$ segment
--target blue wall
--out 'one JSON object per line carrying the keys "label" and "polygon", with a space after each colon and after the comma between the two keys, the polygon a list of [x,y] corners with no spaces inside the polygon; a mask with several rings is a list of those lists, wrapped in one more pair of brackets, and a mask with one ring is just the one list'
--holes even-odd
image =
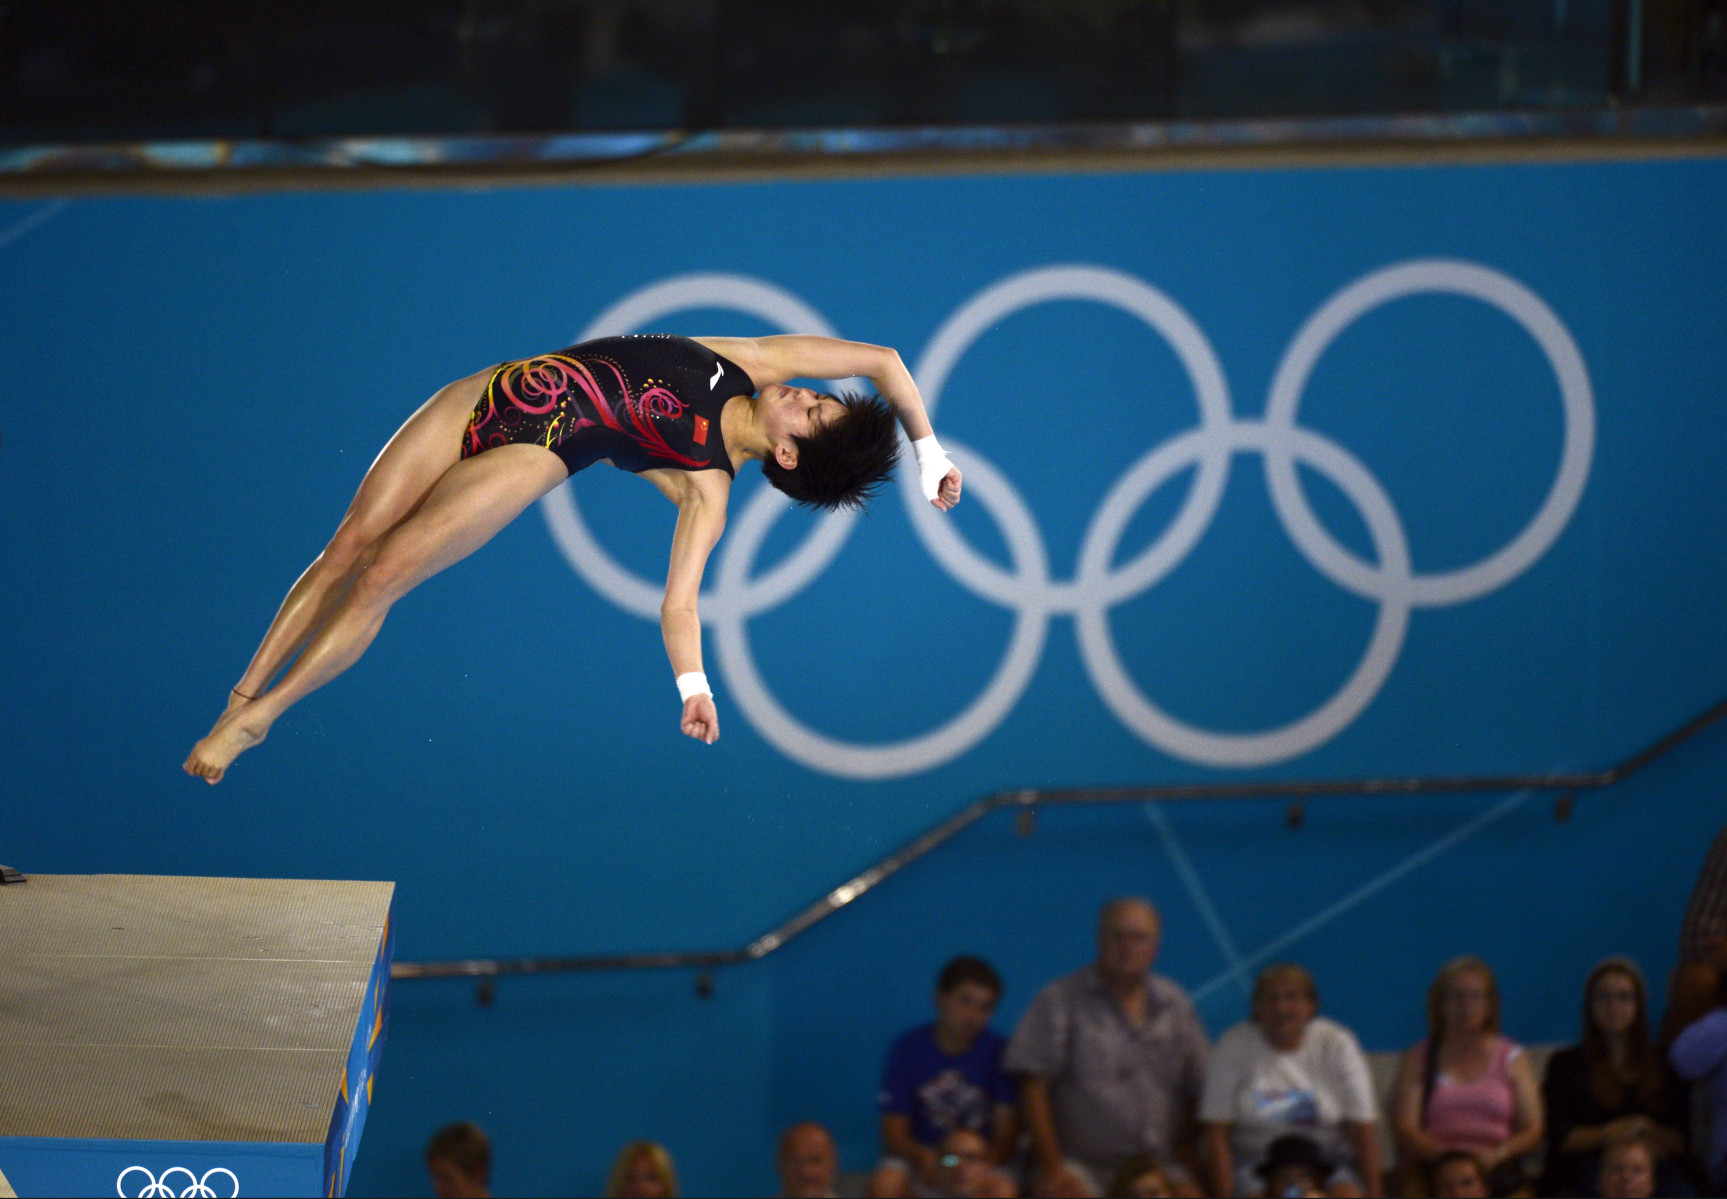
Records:
{"label": "blue wall", "polygon": [[[1530,772],[1610,765],[1727,692],[1727,542],[1721,448],[1727,429],[1727,159],[1619,164],[1296,170],[141,199],[0,204],[0,619],[0,859],[28,870],[395,878],[400,958],[732,947],[751,938],[970,800],[1001,787],[1212,779]],[[849,1167],[869,1162],[875,1058],[893,1031],[925,1014],[932,973],[950,952],[979,948],[1005,967],[1004,1028],[1041,982],[1084,961],[1094,905],[1113,891],[1147,891],[1167,909],[1165,969],[1194,990],[1214,1031],[1243,1014],[1242,977],[1268,955],[1313,965],[1329,1008],[1380,1049],[1415,1037],[1424,982],[1451,953],[1482,951],[1501,969],[1511,1031],[1534,1041],[1570,1036],[1580,978],[1598,956],[1627,950],[1664,975],[1688,885],[1720,815],[1727,735],[1709,735],[1558,826],[1543,795],[1320,803],[1297,834],[1266,804],[1047,813],[1027,840],[995,817],[763,963],[724,972],[705,1002],[685,975],[506,981],[487,1010],[460,984],[403,984],[353,1187],[358,1194],[423,1189],[416,1153],[437,1123],[474,1117],[496,1135],[501,1193],[593,1192],[622,1140],[666,1139],[694,1191],[769,1191],[776,1128],[809,1114],[837,1129]],[[598,468],[572,488],[603,557],[570,541],[571,504],[557,499],[400,603],[362,664],[295,710],[214,789],[179,773],[290,583],[322,545],[379,446],[423,398],[449,379],[601,329],[764,334],[791,323],[900,347],[967,470],[968,502],[928,536],[893,495],[847,530],[774,510],[746,470],[704,608],[725,736],[711,749],[683,738],[656,625],[639,614],[663,565],[674,512],[636,480]],[[789,602],[746,583],[789,561]],[[830,538],[831,563],[798,557],[808,535]]]}

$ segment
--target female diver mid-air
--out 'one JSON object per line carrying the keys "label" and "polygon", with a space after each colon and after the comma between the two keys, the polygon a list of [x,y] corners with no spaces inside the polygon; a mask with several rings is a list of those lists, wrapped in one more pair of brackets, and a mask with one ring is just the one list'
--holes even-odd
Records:
{"label": "female diver mid-air", "polygon": [[[214,784],[241,752],[259,743],[286,709],[354,664],[376,635],[391,605],[418,584],[475,551],[528,506],[579,470],[601,459],[648,479],[678,507],[661,616],[663,639],[682,698],[681,731],[708,744],[718,738],[717,712],[702,667],[697,598],[706,561],[721,534],[733,475],[745,461],[759,460],[770,483],[798,503],[821,508],[859,507],[889,478],[899,450],[895,415],[913,444],[924,496],[944,512],[960,500],[961,475],[940,448],[915,383],[894,349],[816,336],[692,339],[666,335],[633,335],[588,341],[552,354],[496,366],[443,387],[398,430],[373,463],[329,544],[293,585],[216,726],[192,749],[183,769]],[[789,379],[868,377],[880,396],[834,396],[785,385]]]}

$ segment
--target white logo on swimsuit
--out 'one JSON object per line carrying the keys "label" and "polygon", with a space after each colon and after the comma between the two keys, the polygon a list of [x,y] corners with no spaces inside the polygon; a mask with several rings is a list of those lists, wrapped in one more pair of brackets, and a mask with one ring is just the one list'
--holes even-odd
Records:
{"label": "white logo on swimsuit", "polygon": [[710,390],[713,390],[724,374],[724,363],[717,363],[715,373],[710,382]]}
{"label": "white logo on swimsuit", "polygon": [[[172,1167],[165,1171],[159,1180],[144,1166],[131,1166],[122,1172],[117,1180],[117,1192],[122,1199],[165,1199],[176,1195],[184,1199],[235,1199],[239,1194],[237,1178],[231,1171],[221,1167],[210,1168],[201,1178],[185,1167]],[[136,1172],[142,1174],[147,1181],[135,1196],[128,1196],[126,1188],[128,1176]],[[213,1175],[225,1175],[231,1188],[226,1195],[220,1195],[209,1183]],[[169,1180],[176,1175],[183,1175],[190,1182],[183,1190],[176,1190]]]}
{"label": "white logo on swimsuit", "polygon": [[[842,547],[856,517],[842,513],[824,516],[803,544],[770,571],[752,578],[749,570],[773,525],[791,504],[780,492],[761,487],[732,522],[732,535],[722,544],[712,589],[699,598],[732,697],[756,730],[785,755],[816,771],[847,778],[882,779],[920,773],[954,760],[995,730],[1021,698],[1039,662],[1051,617],[1073,616],[1082,660],[1104,704],[1139,738],[1178,760],[1243,769],[1287,760],[1323,745],[1347,727],[1374,698],[1397,660],[1412,608],[1464,604],[1510,583],[1542,556],[1565,528],[1585,487],[1594,450],[1595,414],[1589,374],[1573,338],[1544,301],[1506,274],[1462,260],[1414,260],[1374,271],[1332,295],[1299,329],[1276,369],[1263,419],[1236,418],[1221,367],[1206,336],[1179,304],[1144,281],[1116,270],[1088,265],[1049,266],[1006,277],[973,297],[940,326],[912,372],[932,415],[953,366],[982,333],[1021,309],[1056,300],[1086,300],[1112,306],[1142,321],[1172,346],[1195,389],[1199,426],[1147,451],[1110,489],[1085,532],[1074,580],[1052,580],[1039,525],[1005,475],[977,452],[943,438],[974,496],[998,523],[1014,566],[1010,573],[975,551],[919,493],[915,466],[901,471],[901,492],[918,536],[943,570],[975,595],[1016,614],[1005,657],[980,695],[954,719],[925,734],[890,744],[860,745],[824,736],[790,716],[762,680],[749,646],[747,621],[793,598],[827,567]],[[1319,357],[1343,331],[1368,312],[1399,298],[1432,292],[1473,298],[1508,315],[1532,337],[1557,377],[1565,425],[1558,471],[1534,518],[1507,545],[1468,567],[1425,575],[1413,570],[1402,522],[1375,476],[1340,444],[1296,424],[1297,405]],[[1140,692],[1116,652],[1108,612],[1157,584],[1186,558],[1215,517],[1236,454],[1261,457],[1275,513],[1302,557],[1338,587],[1379,604],[1366,654],[1340,689],[1314,711],[1280,728],[1254,733],[1218,733],[1176,721]],[[760,280],[734,275],[685,275],[645,287],[604,311],[578,339],[626,333],[674,311],[718,307],[750,314],[788,331],[834,336],[828,322],[797,297]],[[658,620],[662,590],[618,566],[589,533],[566,486],[541,501],[555,540],[576,571],[607,599],[644,619]],[[1300,487],[1298,463],[1327,477],[1354,505],[1368,531],[1376,562],[1359,558],[1324,529]],[[1114,567],[1119,544],[1135,512],[1163,483],[1191,466],[1198,470],[1170,527],[1132,560]]]}

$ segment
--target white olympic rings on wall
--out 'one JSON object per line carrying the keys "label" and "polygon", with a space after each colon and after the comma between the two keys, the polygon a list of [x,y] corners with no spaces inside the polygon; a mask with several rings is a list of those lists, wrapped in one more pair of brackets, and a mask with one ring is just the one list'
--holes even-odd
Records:
{"label": "white olympic rings on wall", "polygon": [[[159,1180],[148,1168],[136,1165],[127,1168],[119,1176],[116,1183],[117,1192],[121,1199],[167,1199],[177,1196],[181,1199],[237,1199],[239,1188],[237,1179],[232,1171],[221,1167],[210,1168],[201,1178],[186,1167],[173,1167],[166,1169]],[[136,1196],[128,1197],[124,1188],[128,1177],[135,1172],[143,1174],[148,1181]],[[226,1175],[233,1189],[227,1196],[219,1196],[209,1184],[210,1177],[217,1174]],[[183,1174],[190,1184],[184,1189],[176,1192],[168,1180],[174,1176]]]}
{"label": "white olympic rings on wall", "polygon": [[[1486,267],[1457,260],[1415,260],[1371,272],[1328,299],[1296,333],[1275,373],[1264,420],[1234,417],[1225,376],[1207,337],[1179,305],[1143,279],[1090,264],[1042,267],[1006,277],[976,295],[942,324],[912,371],[932,415],[953,367],[980,336],[1006,317],[1045,301],[1082,300],[1109,305],[1138,319],[1170,344],[1193,386],[1199,426],[1147,451],[1113,486],[1090,521],[1071,583],[1052,580],[1038,523],[1008,479],[977,452],[943,437],[974,498],[992,515],[1009,549],[1011,572],[978,554],[920,494],[914,470],[901,471],[901,491],[915,530],[938,564],[971,593],[1016,614],[1007,650],[984,690],[952,720],[923,735],[888,744],[856,745],[818,733],[791,716],[770,692],[756,667],[746,629],[748,619],[788,601],[827,567],[852,531],[851,515],[826,515],[798,549],[767,574],[752,579],[750,567],[789,501],[773,489],[758,489],[722,544],[712,589],[699,599],[732,697],[757,731],[788,757],[823,773],[866,780],[899,777],[934,768],[963,754],[993,731],[1019,701],[1040,659],[1052,615],[1074,616],[1082,659],[1105,704],[1136,736],[1174,757],[1198,764],[1243,768],[1275,763],[1313,750],[1346,728],[1377,694],[1399,656],[1411,609],[1465,603],[1507,584],[1542,556],[1567,525],[1585,487],[1594,450],[1594,403],[1586,366],[1572,337],[1546,303],[1516,280]],[[1316,363],[1337,337],[1364,314],[1401,297],[1435,292],[1479,300],[1512,318],[1532,337],[1555,373],[1563,406],[1564,430],[1559,467],[1545,500],[1527,526],[1501,549],[1472,565],[1432,575],[1414,572],[1403,526],[1387,494],[1366,467],[1335,441],[1295,424],[1298,403]],[[1366,653],[1342,687],[1315,711],[1281,728],[1255,733],[1217,733],[1181,723],[1157,707],[1129,676],[1115,648],[1108,611],[1154,586],[1184,560],[1214,519],[1236,454],[1261,456],[1275,513],[1304,559],[1335,584],[1379,605]],[[640,290],[595,318],[577,340],[631,332],[667,314],[699,307],[740,310],[786,330],[834,335],[828,321],[795,296],[761,280],[704,273],[673,278]],[[657,620],[663,589],[619,567],[586,530],[569,488],[558,488],[541,503],[555,540],[577,572],[614,604],[645,618]],[[1324,475],[1354,504],[1369,533],[1377,563],[1366,563],[1337,542],[1314,515],[1298,480],[1297,463]],[[1132,516],[1160,486],[1190,466],[1196,475],[1170,527],[1130,562],[1111,566]]]}

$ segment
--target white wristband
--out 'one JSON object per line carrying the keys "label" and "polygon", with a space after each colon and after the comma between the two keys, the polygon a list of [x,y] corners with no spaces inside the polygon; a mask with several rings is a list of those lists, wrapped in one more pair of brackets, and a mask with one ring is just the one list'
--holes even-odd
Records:
{"label": "white wristband", "polygon": [[917,460],[920,485],[926,499],[933,500],[938,496],[941,482],[954,467],[933,433],[911,442]]}
{"label": "white wristband", "polygon": [[676,677],[676,684],[682,701],[687,702],[692,696],[701,695],[713,695],[704,672],[687,672]]}

